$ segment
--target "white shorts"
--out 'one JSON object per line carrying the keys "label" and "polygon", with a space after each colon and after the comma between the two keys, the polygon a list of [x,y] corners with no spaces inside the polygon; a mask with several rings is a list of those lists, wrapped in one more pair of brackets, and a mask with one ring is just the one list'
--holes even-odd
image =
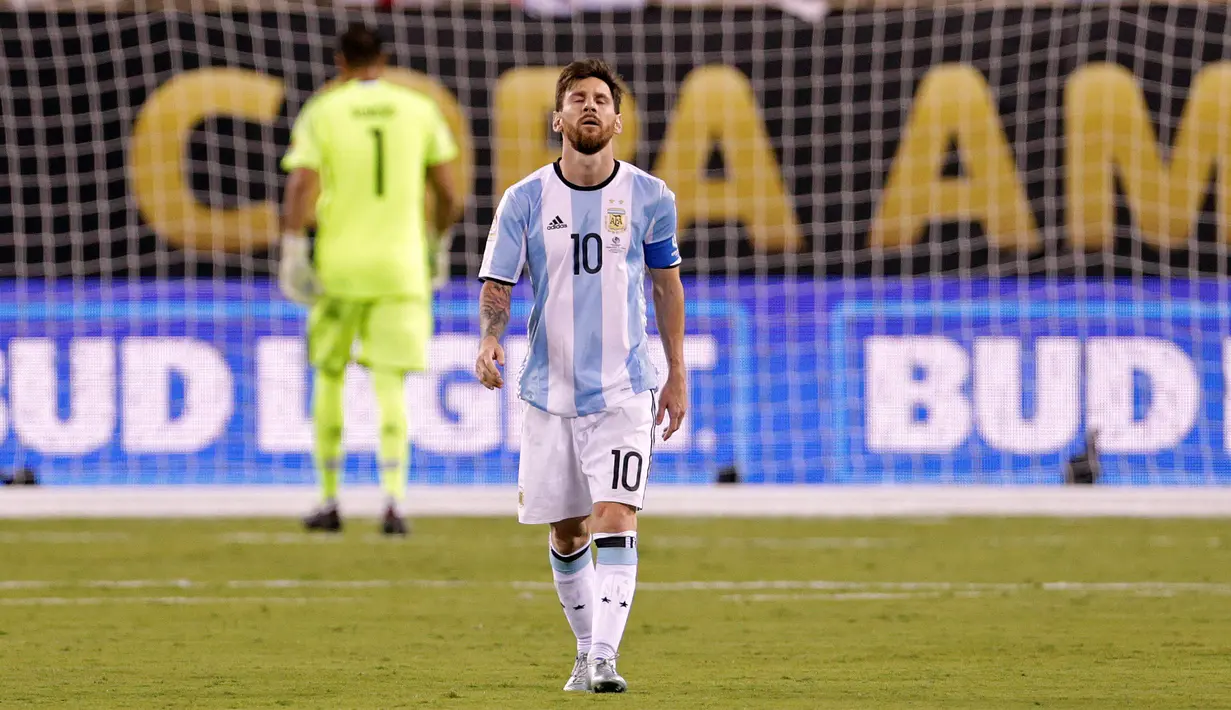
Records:
{"label": "white shorts", "polygon": [[619,502],[641,510],[649,475],[655,426],[656,394],[647,390],[599,413],[572,418],[559,417],[525,404],[518,477],[519,497],[518,518],[521,523],[533,524],[551,523],[590,515],[594,502]]}

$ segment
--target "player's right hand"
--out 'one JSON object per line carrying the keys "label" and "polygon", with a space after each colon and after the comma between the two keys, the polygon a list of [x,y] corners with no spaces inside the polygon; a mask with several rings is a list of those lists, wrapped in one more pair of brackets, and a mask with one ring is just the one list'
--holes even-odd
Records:
{"label": "player's right hand", "polygon": [[287,234],[282,237],[281,246],[282,253],[278,268],[278,279],[280,290],[289,300],[305,305],[312,305],[321,294],[321,288],[316,274],[311,264],[310,247],[306,238],[299,235]]}
{"label": "player's right hand", "polygon": [[476,361],[475,372],[480,382],[488,389],[498,389],[503,387],[503,377],[498,366],[503,367],[505,363],[505,353],[497,338],[489,336],[483,338],[480,344],[478,356]]}

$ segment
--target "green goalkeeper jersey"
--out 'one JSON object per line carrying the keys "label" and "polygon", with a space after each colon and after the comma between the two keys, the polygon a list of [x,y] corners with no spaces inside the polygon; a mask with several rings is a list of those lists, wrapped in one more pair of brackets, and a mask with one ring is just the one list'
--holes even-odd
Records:
{"label": "green goalkeeper jersey", "polygon": [[303,108],[293,126],[291,146],[281,165],[288,172],[298,168],[310,168],[320,174],[320,192],[316,206],[315,264],[324,292],[331,297],[368,300],[393,297],[430,298],[431,288],[426,239],[425,194],[427,168],[455,159],[458,150],[445,120],[433,100],[417,92],[379,79],[348,81],[311,99]]}

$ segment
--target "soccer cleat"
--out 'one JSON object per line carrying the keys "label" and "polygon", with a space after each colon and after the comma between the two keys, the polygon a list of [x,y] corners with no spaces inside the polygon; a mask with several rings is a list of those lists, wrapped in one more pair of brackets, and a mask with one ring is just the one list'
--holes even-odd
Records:
{"label": "soccer cleat", "polygon": [[568,681],[563,688],[564,691],[573,692],[590,692],[590,683],[588,659],[588,654],[583,652],[579,652],[576,657],[574,666]]}
{"label": "soccer cleat", "polygon": [[408,527],[403,518],[399,516],[395,510],[391,508],[386,510],[382,523],[382,534],[389,536],[396,535],[405,537],[408,533]]}
{"label": "soccer cleat", "polygon": [[323,507],[318,509],[303,519],[303,524],[307,531],[341,532],[342,527],[342,522],[340,516],[336,507]]}
{"label": "soccer cleat", "polygon": [[615,659],[599,659],[592,662],[589,667],[589,682],[592,693],[621,693],[627,691],[627,682],[617,673]]}

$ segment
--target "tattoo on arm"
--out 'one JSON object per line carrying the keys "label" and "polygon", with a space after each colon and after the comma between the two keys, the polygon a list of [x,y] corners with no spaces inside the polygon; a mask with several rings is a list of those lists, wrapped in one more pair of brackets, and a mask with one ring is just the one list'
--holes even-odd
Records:
{"label": "tattoo on arm", "polygon": [[480,324],[482,337],[492,336],[499,340],[503,335],[510,319],[511,303],[511,286],[491,281],[485,281],[480,297]]}

